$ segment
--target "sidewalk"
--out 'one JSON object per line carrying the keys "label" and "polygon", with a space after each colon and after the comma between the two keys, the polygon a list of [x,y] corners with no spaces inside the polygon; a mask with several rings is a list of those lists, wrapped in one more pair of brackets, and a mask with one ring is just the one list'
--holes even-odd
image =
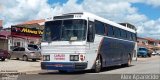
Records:
{"label": "sidewalk", "polygon": [[158,55],[154,55],[156,56],[146,57],[139,57],[138,56],[137,61],[147,61],[154,60],[158,60],[159,59],[160,61],[160,56]]}
{"label": "sidewalk", "polygon": [[33,61],[28,61],[14,60],[7,60],[3,62],[1,60],[0,65],[0,71],[7,71],[5,72],[10,71],[24,72],[33,71],[41,70],[40,65],[40,61],[32,62]]}

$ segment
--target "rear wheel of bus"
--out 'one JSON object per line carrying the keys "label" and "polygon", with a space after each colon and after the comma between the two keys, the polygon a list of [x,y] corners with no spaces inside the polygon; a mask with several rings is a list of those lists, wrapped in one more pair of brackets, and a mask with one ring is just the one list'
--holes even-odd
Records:
{"label": "rear wheel of bus", "polygon": [[132,55],[128,54],[128,59],[127,63],[123,64],[122,65],[122,66],[127,67],[131,66],[131,60],[132,62],[131,56]]}
{"label": "rear wheel of bus", "polygon": [[67,73],[67,71],[62,70],[58,70],[60,74],[61,73]]}

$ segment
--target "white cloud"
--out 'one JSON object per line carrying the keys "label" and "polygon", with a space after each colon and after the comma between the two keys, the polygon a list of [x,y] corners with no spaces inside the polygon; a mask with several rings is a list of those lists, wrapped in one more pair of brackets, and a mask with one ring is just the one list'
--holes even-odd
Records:
{"label": "white cloud", "polygon": [[146,3],[155,7],[160,7],[160,0],[149,0],[145,1]]}
{"label": "white cloud", "polygon": [[159,35],[160,37],[160,19],[159,21],[160,18],[156,20],[151,20],[147,21],[144,23],[144,27],[146,27],[144,30],[150,34],[150,35],[154,37],[154,36]]}
{"label": "white cloud", "polygon": [[[77,0],[68,0],[67,3],[63,3],[61,6],[59,3],[55,3],[51,5],[50,6],[47,2],[47,0],[4,0],[6,1],[0,0],[0,5],[2,9],[0,10],[1,12],[0,19],[3,19],[5,23],[5,27],[10,27],[10,25],[13,25],[22,22],[35,19],[47,18],[48,17],[59,14],[71,12],[76,12],[85,11],[93,13],[111,20],[118,22],[129,22],[133,24],[137,27],[138,30],[137,30],[139,34],[144,36],[148,36],[148,34],[156,34],[160,33],[160,18],[156,20],[149,20],[144,14],[140,14],[137,9],[137,8],[132,6],[132,3],[145,3],[151,5],[155,7],[159,6],[160,3],[159,0],[85,0],[80,4],[77,3]],[[155,37],[152,35],[151,35],[151,36]]]}
{"label": "white cloud", "polygon": [[4,27],[10,27],[10,23],[12,25],[20,23],[26,21],[35,19],[39,19],[44,18],[49,16],[47,15],[51,15],[54,10],[51,8],[49,4],[47,4],[47,0],[16,0],[12,1],[14,0],[9,0],[3,1],[1,0],[0,3],[3,8],[0,16],[0,19],[4,20],[4,25],[5,23]]}

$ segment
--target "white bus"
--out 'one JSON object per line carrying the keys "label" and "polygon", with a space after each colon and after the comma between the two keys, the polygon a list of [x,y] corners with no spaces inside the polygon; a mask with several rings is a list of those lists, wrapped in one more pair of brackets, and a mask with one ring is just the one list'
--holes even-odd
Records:
{"label": "white bus", "polygon": [[59,16],[54,16],[52,20],[48,21],[45,22],[45,27],[42,41],[41,46],[43,58],[43,60],[41,63],[41,68],[45,70],[58,70],[61,72],[68,71],[66,72],[75,71],[90,69],[94,71],[95,72],[99,72],[104,67],[112,66],[121,64],[127,66],[131,64],[132,57],[134,50],[136,42],[136,30],[134,26],[127,27],[108,20],[90,13],[84,12],[80,13],[73,13],[63,14]]}

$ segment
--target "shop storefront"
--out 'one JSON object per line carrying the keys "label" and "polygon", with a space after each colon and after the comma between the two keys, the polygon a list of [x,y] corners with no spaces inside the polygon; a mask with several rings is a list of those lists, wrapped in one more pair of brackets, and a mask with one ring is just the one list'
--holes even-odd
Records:
{"label": "shop storefront", "polygon": [[17,46],[25,47],[29,44],[37,44],[37,45],[41,43],[41,39],[43,32],[43,30],[39,27],[43,27],[41,25],[37,24],[23,24],[25,25],[21,25],[11,26],[11,39],[12,47]]}

